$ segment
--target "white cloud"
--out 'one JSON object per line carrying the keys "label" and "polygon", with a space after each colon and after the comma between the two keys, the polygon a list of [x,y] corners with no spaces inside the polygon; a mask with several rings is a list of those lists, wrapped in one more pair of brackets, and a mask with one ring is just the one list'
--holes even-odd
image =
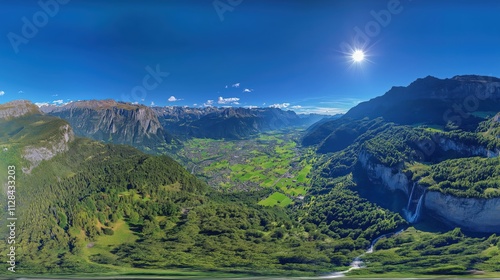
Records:
{"label": "white cloud", "polygon": [[295,106],[290,107],[293,109],[299,109],[303,107],[299,105],[295,105]]}
{"label": "white cloud", "polygon": [[253,109],[258,108],[258,106],[250,105],[246,106],[244,106],[244,108]]}
{"label": "white cloud", "polygon": [[152,101],[150,106],[155,106],[155,103]]}
{"label": "white cloud", "polygon": [[226,85],[225,87],[227,90],[228,86],[228,85]]}
{"label": "white cloud", "polygon": [[245,93],[249,93],[255,91],[252,89],[245,88],[243,91]]}
{"label": "white cloud", "polygon": [[194,108],[195,107],[199,105],[196,103],[193,104]]}
{"label": "white cloud", "polygon": [[232,87],[237,88],[241,87],[240,86],[240,83],[236,83],[232,85]]}
{"label": "white cloud", "polygon": [[0,96],[2,96],[6,93],[4,91],[0,91]]}
{"label": "white cloud", "polygon": [[282,103],[280,104],[273,104],[268,107],[273,108],[277,108],[282,109],[286,108],[290,106],[290,103]]}
{"label": "white cloud", "polygon": [[229,98],[227,98],[219,97],[217,103],[220,104],[234,104],[238,105],[239,103],[240,98],[235,97]]}
{"label": "white cloud", "polygon": [[183,100],[184,99],[179,99],[174,96],[170,96],[168,99],[169,102],[175,102]]}
{"label": "white cloud", "polygon": [[52,97],[57,97],[59,95],[57,94],[53,94]]}
{"label": "white cloud", "polygon": [[[62,100],[55,100],[51,102],[35,102],[34,104],[39,107],[46,106],[63,106],[73,102],[72,100],[68,99],[67,98],[67,102],[65,102],[61,99]],[[79,99],[78,101],[80,101]]]}
{"label": "white cloud", "polygon": [[17,94],[21,94],[25,93],[21,90],[17,92],[19,93]]}
{"label": "white cloud", "polygon": [[202,105],[205,107],[209,107],[213,106],[214,100],[207,100],[207,102]]}
{"label": "white cloud", "polygon": [[345,113],[348,109],[332,107],[325,107],[305,106],[300,107],[302,108],[298,108],[294,110],[298,113],[307,114],[311,114],[311,113],[315,114],[330,115],[341,114]]}
{"label": "white cloud", "polygon": [[132,104],[137,105],[139,104],[137,101],[136,102],[132,102]]}

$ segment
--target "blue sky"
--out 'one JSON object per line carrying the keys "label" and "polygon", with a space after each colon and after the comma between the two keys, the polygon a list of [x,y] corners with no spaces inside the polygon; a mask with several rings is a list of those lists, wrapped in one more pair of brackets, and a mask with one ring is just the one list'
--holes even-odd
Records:
{"label": "blue sky", "polygon": [[[407,85],[415,79],[429,75],[444,78],[462,74],[500,75],[498,64],[500,57],[500,1],[365,0],[337,1],[218,0],[198,1],[176,0],[162,1],[32,0],[20,1],[0,0],[0,66],[0,103],[16,99],[28,99],[34,102],[62,103],[76,100],[109,98],[157,106],[276,106],[297,111],[332,114],[345,111],[360,102],[383,94],[393,86]],[[353,63],[349,54],[344,53],[346,44],[365,51],[367,59],[360,63]]]}

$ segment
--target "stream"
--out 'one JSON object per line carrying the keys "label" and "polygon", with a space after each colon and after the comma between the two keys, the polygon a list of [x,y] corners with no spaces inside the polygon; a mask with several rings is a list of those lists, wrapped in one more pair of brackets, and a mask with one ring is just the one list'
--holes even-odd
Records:
{"label": "stream", "polygon": [[362,254],[354,258],[350,265],[350,268],[344,271],[336,272],[333,273],[328,275],[317,277],[320,279],[331,279],[336,278],[345,277],[347,273],[353,270],[360,269],[365,267],[364,263],[361,259],[365,254],[369,254],[374,252],[374,245],[382,238],[386,237],[390,237],[398,235],[404,231],[406,229],[401,229],[401,230],[394,232],[389,233],[379,236],[372,241],[369,248]]}

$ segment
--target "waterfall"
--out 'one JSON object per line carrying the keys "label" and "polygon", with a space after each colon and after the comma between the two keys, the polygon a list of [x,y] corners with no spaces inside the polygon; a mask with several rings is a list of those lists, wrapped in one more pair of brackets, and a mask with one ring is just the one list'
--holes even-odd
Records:
{"label": "waterfall", "polygon": [[366,252],[354,258],[353,262],[351,262],[350,267],[350,268],[344,271],[339,272],[335,272],[331,274],[323,276],[318,277],[316,278],[325,279],[330,279],[343,277],[347,276],[344,274],[348,273],[353,270],[365,268],[364,261],[363,263],[362,257],[366,254],[374,253],[373,252],[375,243],[380,239],[384,237],[390,237],[398,235],[404,231],[405,231],[405,228],[404,228],[400,230],[399,231],[382,235],[376,238],[371,242],[370,246]]}
{"label": "waterfall", "polygon": [[418,220],[420,216],[421,210],[422,212],[422,207],[424,200],[425,192],[425,188],[418,200],[418,202],[414,209],[415,209],[413,213],[411,209],[414,192],[416,197],[417,193],[415,193],[415,189],[419,190],[417,183],[418,182],[414,182],[409,196],[407,205],[405,209],[403,209],[403,213],[406,220],[410,223],[416,223]]}
{"label": "waterfall", "polygon": [[408,200],[407,207],[408,211],[410,208],[411,201],[413,194],[415,188],[416,182],[412,185],[412,189]]}
{"label": "waterfall", "polygon": [[424,199],[425,193],[425,191],[420,197],[417,204],[416,208],[415,213],[413,213],[408,209],[404,209],[404,212],[406,220],[410,223],[414,223],[417,222],[420,216],[421,211]]}

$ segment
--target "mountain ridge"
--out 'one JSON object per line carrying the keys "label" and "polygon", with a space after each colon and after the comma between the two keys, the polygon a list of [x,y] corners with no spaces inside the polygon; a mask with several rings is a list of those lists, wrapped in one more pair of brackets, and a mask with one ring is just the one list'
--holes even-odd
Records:
{"label": "mountain ridge", "polygon": [[68,121],[71,125],[77,135],[102,141],[120,144],[127,144],[139,147],[142,149],[154,149],[163,145],[170,143],[173,139],[172,135],[165,131],[161,125],[156,115],[150,107],[128,103],[120,102],[110,99],[105,100],[93,100],[72,102],[61,106],[42,106],[42,111],[49,115],[59,117]]}
{"label": "mountain ridge", "polygon": [[417,79],[405,87],[400,86],[394,87],[382,95],[360,103],[351,109],[339,119],[325,122],[317,126],[304,137],[303,144],[307,146],[319,144],[330,135],[352,120],[359,121],[365,118],[372,119],[381,118],[385,121],[405,125],[420,124],[446,126],[457,126],[467,131],[473,131],[484,118],[474,113],[489,112],[495,115],[500,109],[500,79],[495,77],[472,75],[457,75],[452,78],[442,79],[431,76]]}
{"label": "mountain ridge", "polygon": [[[106,99],[108,100],[89,100],[72,102],[61,106],[45,105],[40,107],[41,111],[47,114],[60,117],[69,121],[78,135],[100,140],[126,144],[146,142],[151,146],[153,141],[146,141],[152,137],[162,144],[167,144],[176,138],[183,139],[194,137],[199,138],[230,139],[242,139],[262,132],[292,127],[308,126],[326,116],[315,114],[307,114],[301,115],[289,110],[285,111],[277,108],[244,108],[240,107],[222,108],[215,107],[195,108],[176,106],[167,106],[163,107],[135,104]],[[135,126],[125,129],[116,128],[119,122],[139,122]],[[137,116],[127,113],[137,111],[144,116]],[[132,133],[135,129],[140,135],[136,136]],[[85,126],[90,122],[94,122],[94,126]],[[118,140],[114,137],[119,132]],[[161,141],[162,136],[167,141]],[[155,133],[159,137],[154,137]]]}
{"label": "mountain ridge", "polygon": [[[405,87],[393,87],[383,95],[361,103],[349,110],[343,117],[358,119],[366,117],[373,118],[382,116],[385,120],[403,124],[407,124],[420,122],[432,124],[444,124],[453,120],[452,116],[456,116],[461,112],[453,105],[465,107],[462,112],[499,110],[500,106],[500,79],[495,77],[472,75],[457,75],[452,78],[442,79],[430,76],[416,80]],[[478,120],[474,115],[463,119],[459,125],[467,126],[477,124]]]}
{"label": "mountain ridge", "polygon": [[18,117],[30,114],[42,114],[38,107],[29,101],[27,100],[15,100],[0,105],[0,119],[9,119]]}

